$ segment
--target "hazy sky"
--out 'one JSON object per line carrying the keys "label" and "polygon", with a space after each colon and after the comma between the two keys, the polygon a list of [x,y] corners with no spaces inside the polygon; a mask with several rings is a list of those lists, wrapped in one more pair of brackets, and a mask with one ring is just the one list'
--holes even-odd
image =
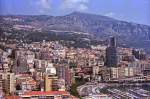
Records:
{"label": "hazy sky", "polygon": [[7,15],[5,14],[18,15],[65,15],[70,13],[74,11],[77,11],[91,13],[108,16],[111,17],[122,20],[130,21],[138,23],[146,24],[150,25],[150,0],[0,0],[0,14]]}

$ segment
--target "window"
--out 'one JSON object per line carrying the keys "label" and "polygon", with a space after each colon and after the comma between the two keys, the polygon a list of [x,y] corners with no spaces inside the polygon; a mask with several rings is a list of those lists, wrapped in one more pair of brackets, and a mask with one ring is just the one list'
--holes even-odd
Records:
{"label": "window", "polygon": [[0,75],[0,81],[2,79],[2,75]]}
{"label": "window", "polygon": [[49,96],[45,99],[55,99],[54,96]]}

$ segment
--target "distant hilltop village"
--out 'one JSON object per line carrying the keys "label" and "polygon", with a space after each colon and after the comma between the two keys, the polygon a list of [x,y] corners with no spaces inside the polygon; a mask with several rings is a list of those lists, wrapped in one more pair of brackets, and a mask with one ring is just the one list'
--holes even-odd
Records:
{"label": "distant hilltop village", "polygon": [[[108,45],[101,44],[97,45],[92,45],[88,48],[77,48],[67,45],[66,41],[60,41],[62,40],[54,41],[50,41],[34,42],[26,43],[23,41],[17,41],[9,43],[2,41],[0,43],[0,99],[30,99],[34,98],[39,99],[77,99],[81,98],[86,99],[115,99],[113,98],[122,99],[134,99],[149,99],[150,95],[149,85],[150,79],[150,57],[145,51],[141,49],[127,48],[120,47],[117,45],[117,41],[115,37],[110,37]],[[141,86],[147,86],[147,89]]]}

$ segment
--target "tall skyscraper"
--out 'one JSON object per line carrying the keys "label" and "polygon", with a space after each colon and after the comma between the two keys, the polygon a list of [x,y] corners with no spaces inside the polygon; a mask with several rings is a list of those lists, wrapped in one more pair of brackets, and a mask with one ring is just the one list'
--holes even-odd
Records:
{"label": "tall skyscraper", "polygon": [[110,40],[109,45],[106,49],[106,66],[109,67],[117,67],[118,61],[117,49],[116,44],[116,38],[115,37],[111,37]]}
{"label": "tall skyscraper", "polygon": [[116,47],[116,41],[115,37],[110,37],[110,42],[109,40],[110,46],[111,47]]}

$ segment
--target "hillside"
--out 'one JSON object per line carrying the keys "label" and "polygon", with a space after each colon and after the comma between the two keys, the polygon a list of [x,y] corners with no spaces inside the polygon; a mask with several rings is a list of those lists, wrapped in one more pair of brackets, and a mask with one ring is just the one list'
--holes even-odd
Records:
{"label": "hillside", "polygon": [[0,26],[2,30],[3,31],[1,32],[6,31],[10,33],[9,35],[13,35],[11,34],[11,30],[16,31],[23,31],[25,32],[25,36],[33,31],[47,32],[49,32],[53,31],[53,33],[59,33],[63,32],[67,33],[70,32],[71,34],[76,33],[83,35],[87,35],[84,37],[87,37],[91,39],[99,39],[97,40],[105,39],[112,35],[117,37],[120,43],[120,44],[124,44],[128,46],[139,47],[146,48],[144,49],[149,49],[150,47],[150,26],[139,24],[128,22],[118,20],[110,18],[105,16],[89,14],[87,13],[74,12],[70,14],[63,16],[37,16],[1,16],[1,21]]}

